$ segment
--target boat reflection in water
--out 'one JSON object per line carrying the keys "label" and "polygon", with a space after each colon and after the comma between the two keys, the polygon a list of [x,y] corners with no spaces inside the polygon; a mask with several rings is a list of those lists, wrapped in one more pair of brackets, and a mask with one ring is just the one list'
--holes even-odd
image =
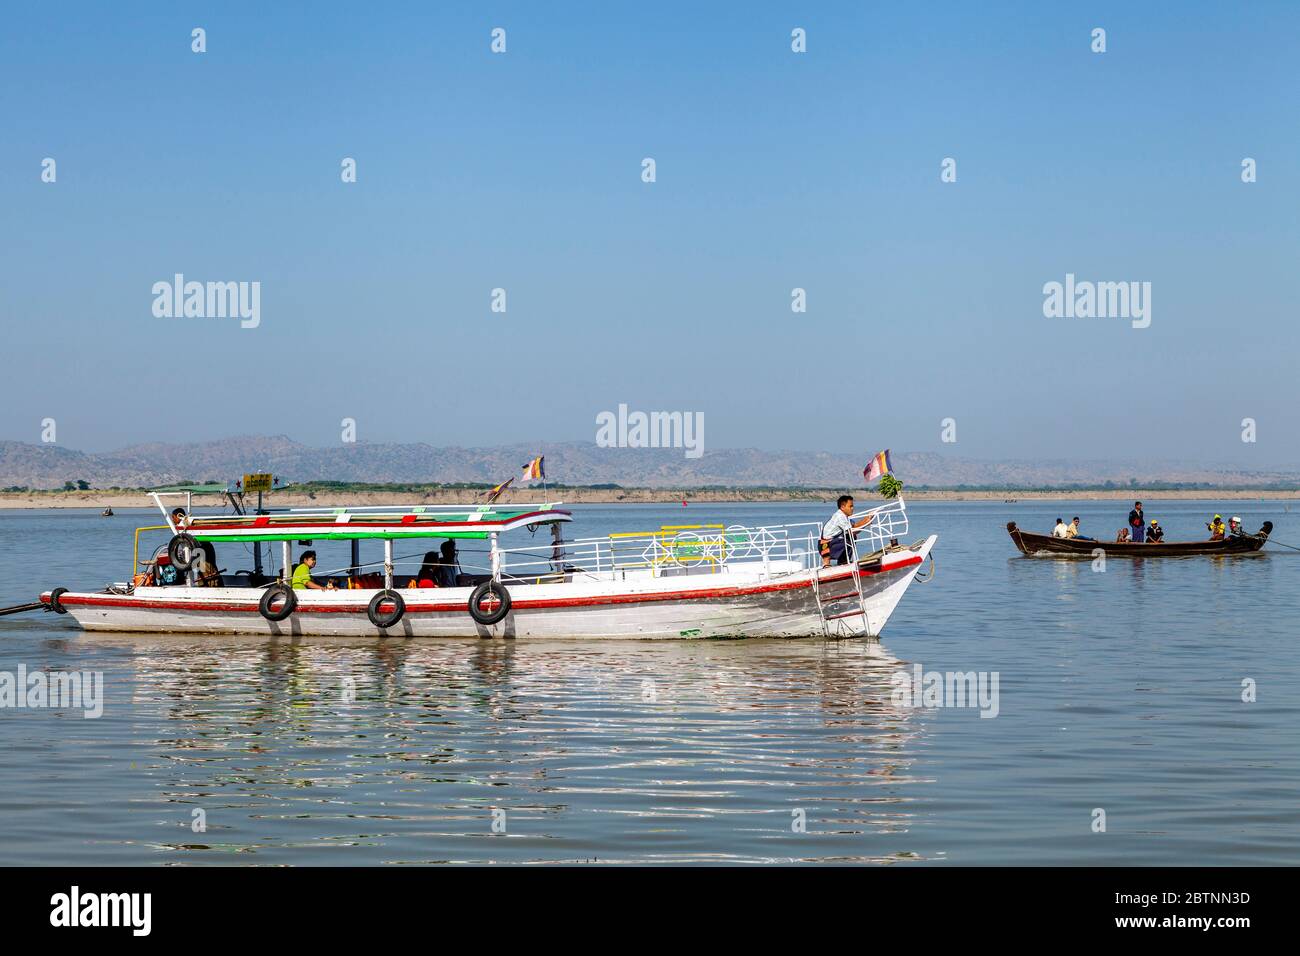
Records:
{"label": "boat reflection in water", "polygon": [[[123,799],[135,821],[124,843],[146,842],[154,851],[137,862],[216,862],[207,851],[251,854],[248,862],[360,864],[455,861],[780,861],[825,859],[888,862],[918,857],[908,849],[912,802],[926,781],[913,774],[914,746],[928,719],[891,701],[892,675],[905,666],[878,643],[766,642],[508,642],[157,636],[92,632],[78,637],[82,654],[93,648],[124,661],[133,690],[130,723],[137,770]],[[206,817],[207,832],[192,832],[195,809]]]}

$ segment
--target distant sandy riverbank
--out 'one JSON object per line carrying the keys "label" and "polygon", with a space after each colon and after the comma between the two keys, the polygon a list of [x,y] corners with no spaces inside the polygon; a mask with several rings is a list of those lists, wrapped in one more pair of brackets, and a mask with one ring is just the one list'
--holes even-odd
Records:
{"label": "distant sandy riverbank", "polygon": [[[685,500],[694,503],[751,502],[832,502],[837,492],[823,489],[769,491],[763,490],[563,489],[544,493],[539,488],[535,494],[502,497],[501,504],[543,500],[558,500],[571,503],[673,503]],[[1073,500],[1209,500],[1300,499],[1300,489],[1283,491],[1232,488],[1213,490],[1167,490],[1129,489],[1098,491],[907,491],[904,496],[913,501],[996,501],[1003,502]],[[481,500],[479,496],[463,491],[442,490],[419,494],[395,492],[275,493],[268,502],[277,507],[324,507],[407,504],[447,504]],[[0,509],[85,508],[136,508],[153,506],[145,493],[100,491],[0,492]],[[877,498],[874,493],[864,489],[847,489],[858,498],[860,506]],[[216,504],[219,499],[209,495],[196,499],[204,504]]]}

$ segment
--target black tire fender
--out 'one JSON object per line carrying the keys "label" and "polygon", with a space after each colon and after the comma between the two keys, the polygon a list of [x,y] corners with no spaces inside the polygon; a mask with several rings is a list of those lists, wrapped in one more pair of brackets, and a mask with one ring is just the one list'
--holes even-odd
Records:
{"label": "black tire fender", "polygon": [[[296,610],[297,600],[293,589],[283,584],[274,584],[265,590],[259,604],[259,613],[267,620],[271,622],[279,622],[285,620]],[[282,606],[276,610],[273,606],[277,598],[282,598],[284,602]]]}
{"label": "black tire fender", "polygon": [[60,604],[60,599],[63,594],[68,592],[68,589],[63,587],[57,587],[50,592],[49,609],[59,614],[68,614],[67,609]]}
{"label": "black tire fender", "polygon": [[[487,581],[476,587],[470,596],[468,603],[468,611],[471,617],[478,623],[485,626],[490,626],[499,622],[507,616],[511,609],[512,599],[504,585],[494,581]],[[482,601],[489,593],[494,595],[499,603],[497,609],[490,611],[484,611],[480,606]]]}
{"label": "black tire fender", "polygon": [[[391,588],[380,591],[372,598],[367,607],[367,617],[374,626],[383,629],[395,626],[400,622],[405,612],[405,603],[401,594]],[[393,604],[393,609],[387,613],[382,613],[381,608],[386,603]]]}
{"label": "black tire fender", "polygon": [[188,533],[181,532],[172,537],[167,546],[167,555],[173,567],[182,572],[190,570],[202,552],[194,538]]}

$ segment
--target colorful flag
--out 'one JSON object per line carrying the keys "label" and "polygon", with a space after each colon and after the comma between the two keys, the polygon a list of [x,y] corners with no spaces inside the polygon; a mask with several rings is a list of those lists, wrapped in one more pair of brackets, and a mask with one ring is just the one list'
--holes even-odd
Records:
{"label": "colorful flag", "polygon": [[887,449],[876,454],[863,471],[864,479],[869,483],[878,479],[892,472],[892,463],[889,450]]}
{"label": "colorful flag", "polygon": [[513,482],[515,478],[511,477],[504,482],[495,486],[486,493],[488,503],[494,502]]}
{"label": "colorful flag", "polygon": [[543,465],[544,455],[534,459],[522,466],[522,480],[526,481],[536,479],[545,479]]}

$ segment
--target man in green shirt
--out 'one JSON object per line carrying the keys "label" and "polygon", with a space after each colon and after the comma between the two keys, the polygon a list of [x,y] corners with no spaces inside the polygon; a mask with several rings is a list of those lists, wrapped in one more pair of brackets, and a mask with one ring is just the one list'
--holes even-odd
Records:
{"label": "man in green shirt", "polygon": [[311,571],[317,563],[316,552],[308,550],[301,555],[300,562],[293,571],[291,580],[292,588],[296,590],[308,589],[321,590],[332,590],[334,585],[323,586],[311,580]]}

